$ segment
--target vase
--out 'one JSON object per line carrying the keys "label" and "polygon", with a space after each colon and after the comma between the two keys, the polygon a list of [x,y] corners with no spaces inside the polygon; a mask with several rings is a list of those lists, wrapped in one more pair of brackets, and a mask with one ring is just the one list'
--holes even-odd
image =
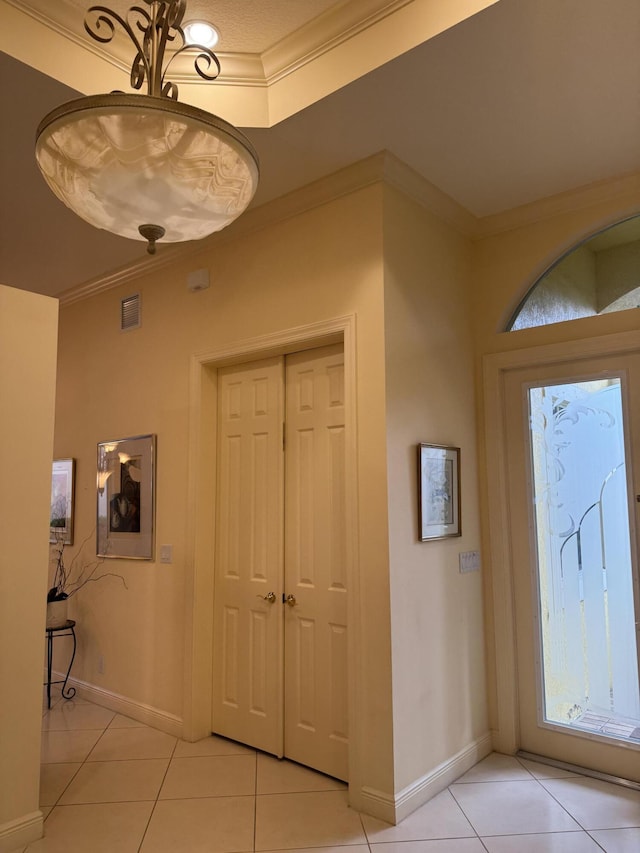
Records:
{"label": "vase", "polygon": [[46,628],[56,628],[63,627],[67,621],[67,612],[68,600],[66,599],[48,602],[47,603],[47,609]]}

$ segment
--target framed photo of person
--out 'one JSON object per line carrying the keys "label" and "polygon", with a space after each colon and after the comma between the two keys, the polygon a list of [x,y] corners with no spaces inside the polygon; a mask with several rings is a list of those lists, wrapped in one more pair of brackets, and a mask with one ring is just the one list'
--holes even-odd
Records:
{"label": "framed photo of person", "polygon": [[97,554],[102,557],[152,560],[154,555],[155,473],[156,435],[151,434],[98,443],[97,451]]}

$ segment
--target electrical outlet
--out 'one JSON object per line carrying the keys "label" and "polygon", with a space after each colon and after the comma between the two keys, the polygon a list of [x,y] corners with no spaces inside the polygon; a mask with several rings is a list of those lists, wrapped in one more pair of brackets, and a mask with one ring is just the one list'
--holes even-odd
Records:
{"label": "electrical outlet", "polygon": [[97,668],[99,674],[104,674],[105,670],[105,666],[104,657],[101,653],[98,657],[98,664]]}
{"label": "electrical outlet", "polygon": [[460,573],[466,573],[480,570],[480,552],[478,551],[459,552],[459,569]]}

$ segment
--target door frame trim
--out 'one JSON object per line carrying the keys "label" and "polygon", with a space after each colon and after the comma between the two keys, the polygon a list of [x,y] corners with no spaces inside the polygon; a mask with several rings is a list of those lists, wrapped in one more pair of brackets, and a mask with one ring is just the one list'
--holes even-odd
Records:
{"label": "door frame trim", "polygon": [[[345,504],[347,539],[346,565],[348,588],[348,669],[349,673],[348,712],[350,720],[358,719],[362,701],[359,670],[361,626],[358,609],[360,577],[358,523],[356,391],[356,316],[349,314],[344,316],[223,345],[192,355],[190,362],[187,514],[185,566],[185,643],[183,697],[183,738],[194,741],[211,733],[212,701],[216,451],[217,372],[220,367],[342,342],[344,350],[345,401]],[[349,741],[349,785],[357,791],[361,762],[357,735],[352,729]]]}
{"label": "door frame trim", "polygon": [[565,361],[576,361],[640,351],[640,331],[629,331],[580,340],[548,344],[484,355],[482,367],[487,506],[492,509],[485,516],[488,560],[485,591],[487,608],[492,617],[488,622],[487,647],[495,662],[493,691],[495,702],[494,724],[492,728],[493,749],[513,755],[520,746],[513,569],[509,506],[506,487],[507,477],[505,403],[505,375],[514,370]]}

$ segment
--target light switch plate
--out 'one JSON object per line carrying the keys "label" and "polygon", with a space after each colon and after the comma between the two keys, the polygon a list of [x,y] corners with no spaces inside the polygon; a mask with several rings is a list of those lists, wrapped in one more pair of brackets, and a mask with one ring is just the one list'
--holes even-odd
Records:
{"label": "light switch plate", "polygon": [[171,564],[173,559],[172,550],[172,545],[165,544],[160,546],[160,563]]}
{"label": "light switch plate", "polygon": [[478,551],[459,552],[459,569],[460,573],[466,573],[480,570],[480,552]]}

